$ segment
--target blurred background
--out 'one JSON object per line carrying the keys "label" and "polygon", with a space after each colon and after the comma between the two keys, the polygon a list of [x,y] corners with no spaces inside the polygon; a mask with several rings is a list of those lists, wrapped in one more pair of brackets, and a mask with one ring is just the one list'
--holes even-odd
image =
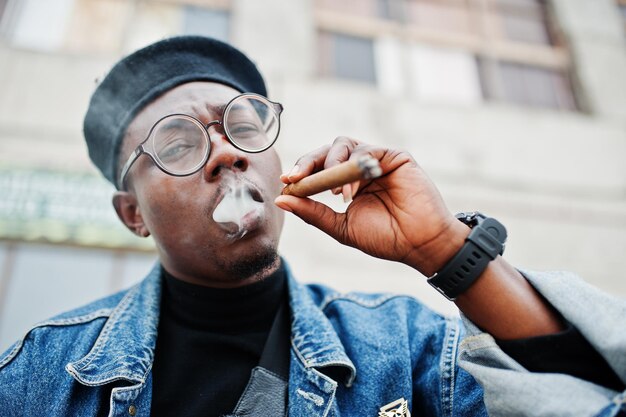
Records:
{"label": "blurred background", "polygon": [[[570,269],[597,286],[620,297],[626,297],[626,0],[377,0],[0,0],[0,351],[19,338],[32,323],[135,284],[149,271],[156,258],[151,240],[134,238],[118,221],[110,202],[113,189],[90,164],[82,135],[82,119],[95,84],[121,56],[161,38],[177,34],[203,34],[229,41],[247,53],[259,66],[268,83],[270,98],[284,104],[283,127],[277,146],[286,171],[299,156],[342,135],[409,150],[432,177],[453,212],[478,209],[503,221],[510,233],[505,258],[522,269]],[[418,273],[405,266],[375,259],[337,243],[288,214],[280,249],[301,281],[326,283],[340,290],[387,291],[412,294],[443,314],[455,314],[454,306],[430,288]],[[341,209],[335,198],[323,195],[319,198]]]}

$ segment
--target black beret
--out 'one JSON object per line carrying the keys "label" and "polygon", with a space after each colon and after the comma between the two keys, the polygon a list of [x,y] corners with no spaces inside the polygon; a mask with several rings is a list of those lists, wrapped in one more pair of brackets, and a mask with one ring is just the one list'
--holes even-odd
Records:
{"label": "black beret", "polygon": [[116,173],[121,144],[128,126],[138,112],[160,95],[181,84],[193,81],[209,81],[221,83],[234,88],[241,92],[252,92],[267,96],[266,88],[262,77],[254,64],[241,52],[229,45],[214,39],[198,36],[180,36],[159,41],[135,52],[124,58],[114,66],[93,93],[84,121],[84,133],[90,158],[108,180],[118,188]]}

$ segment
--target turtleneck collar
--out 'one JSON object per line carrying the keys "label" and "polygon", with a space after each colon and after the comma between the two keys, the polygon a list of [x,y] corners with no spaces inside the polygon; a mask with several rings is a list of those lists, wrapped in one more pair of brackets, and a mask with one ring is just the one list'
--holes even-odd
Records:
{"label": "turtleneck collar", "polygon": [[163,283],[162,304],[162,314],[169,315],[181,325],[200,330],[229,333],[237,333],[250,331],[267,330],[271,325],[281,301],[287,296],[286,274],[282,261],[280,266],[274,273],[263,280],[242,287],[225,289],[208,287],[189,283],[176,278],[162,268]]}

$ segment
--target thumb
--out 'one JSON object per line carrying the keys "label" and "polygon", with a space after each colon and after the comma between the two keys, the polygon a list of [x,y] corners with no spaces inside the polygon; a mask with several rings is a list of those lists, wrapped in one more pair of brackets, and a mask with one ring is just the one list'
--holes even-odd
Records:
{"label": "thumb", "polygon": [[338,241],[344,244],[345,228],[345,214],[336,212],[327,206],[321,203],[308,198],[302,198],[289,195],[281,195],[275,199],[275,203],[279,208],[293,213],[307,223],[319,229],[332,237]]}

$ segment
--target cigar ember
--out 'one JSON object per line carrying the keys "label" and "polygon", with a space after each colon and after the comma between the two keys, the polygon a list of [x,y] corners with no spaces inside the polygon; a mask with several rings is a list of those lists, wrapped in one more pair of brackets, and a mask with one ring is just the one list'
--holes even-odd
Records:
{"label": "cigar ember", "polygon": [[376,178],[382,175],[382,170],[378,160],[368,155],[353,160],[347,161],[333,167],[318,172],[306,177],[295,183],[289,184],[283,188],[281,194],[286,195],[293,195],[299,197],[306,197],[347,184],[363,179],[371,179]]}

